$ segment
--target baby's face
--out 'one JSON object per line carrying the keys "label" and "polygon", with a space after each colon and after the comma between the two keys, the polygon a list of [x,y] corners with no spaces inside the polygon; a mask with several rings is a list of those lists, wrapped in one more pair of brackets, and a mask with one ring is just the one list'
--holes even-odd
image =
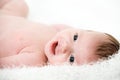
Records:
{"label": "baby's face", "polygon": [[96,47],[102,42],[102,41],[107,40],[106,35],[103,33],[92,31],[86,30],[76,29],[70,28],[72,29],[67,29],[60,32],[50,41],[48,43],[45,48],[45,53],[48,58],[49,65],[50,64],[54,65],[69,64],[76,65],[80,65],[96,61],[98,60],[98,56],[96,55],[95,54]]}

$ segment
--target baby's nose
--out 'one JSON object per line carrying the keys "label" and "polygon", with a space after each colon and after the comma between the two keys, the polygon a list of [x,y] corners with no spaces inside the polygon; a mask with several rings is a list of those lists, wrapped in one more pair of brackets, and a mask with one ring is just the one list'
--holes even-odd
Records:
{"label": "baby's nose", "polygon": [[68,43],[64,41],[62,45],[62,47],[61,52],[65,54],[70,52],[70,47]]}

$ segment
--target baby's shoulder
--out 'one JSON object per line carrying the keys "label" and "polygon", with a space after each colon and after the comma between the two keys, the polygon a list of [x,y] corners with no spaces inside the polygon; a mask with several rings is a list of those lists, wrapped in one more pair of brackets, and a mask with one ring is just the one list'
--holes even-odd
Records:
{"label": "baby's shoulder", "polygon": [[8,22],[15,20],[24,20],[24,18],[22,17],[12,16],[1,14],[0,17],[0,22],[3,21],[10,21]]}

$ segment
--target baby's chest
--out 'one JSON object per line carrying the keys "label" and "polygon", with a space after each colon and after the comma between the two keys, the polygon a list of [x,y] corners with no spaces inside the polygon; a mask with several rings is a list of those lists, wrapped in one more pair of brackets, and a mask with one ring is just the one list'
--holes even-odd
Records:
{"label": "baby's chest", "polygon": [[7,30],[1,34],[0,35],[0,48],[1,46],[0,51],[0,56],[4,56],[2,57],[7,56],[18,54],[23,48],[24,48],[28,46],[33,44],[35,40],[32,39],[32,35],[31,37],[27,34],[25,33],[27,32],[22,31],[24,32],[20,31],[16,31],[18,30],[13,31],[11,30],[12,31]]}

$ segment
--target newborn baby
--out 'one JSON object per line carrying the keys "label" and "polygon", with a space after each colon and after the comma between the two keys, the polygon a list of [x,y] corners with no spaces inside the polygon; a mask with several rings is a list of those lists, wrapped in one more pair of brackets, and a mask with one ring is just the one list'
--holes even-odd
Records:
{"label": "newborn baby", "polygon": [[99,59],[107,57],[115,53],[119,50],[119,43],[115,38],[110,35],[105,33],[87,30],[77,29],[64,25],[47,25],[33,22],[29,21],[25,18],[27,16],[28,12],[28,8],[24,0],[0,0],[0,67],[6,67],[11,66],[9,67],[16,66],[24,66],[22,65],[31,66],[42,66],[47,64],[48,63],[52,65],[60,65],[64,64],[79,65],[95,62]]}

